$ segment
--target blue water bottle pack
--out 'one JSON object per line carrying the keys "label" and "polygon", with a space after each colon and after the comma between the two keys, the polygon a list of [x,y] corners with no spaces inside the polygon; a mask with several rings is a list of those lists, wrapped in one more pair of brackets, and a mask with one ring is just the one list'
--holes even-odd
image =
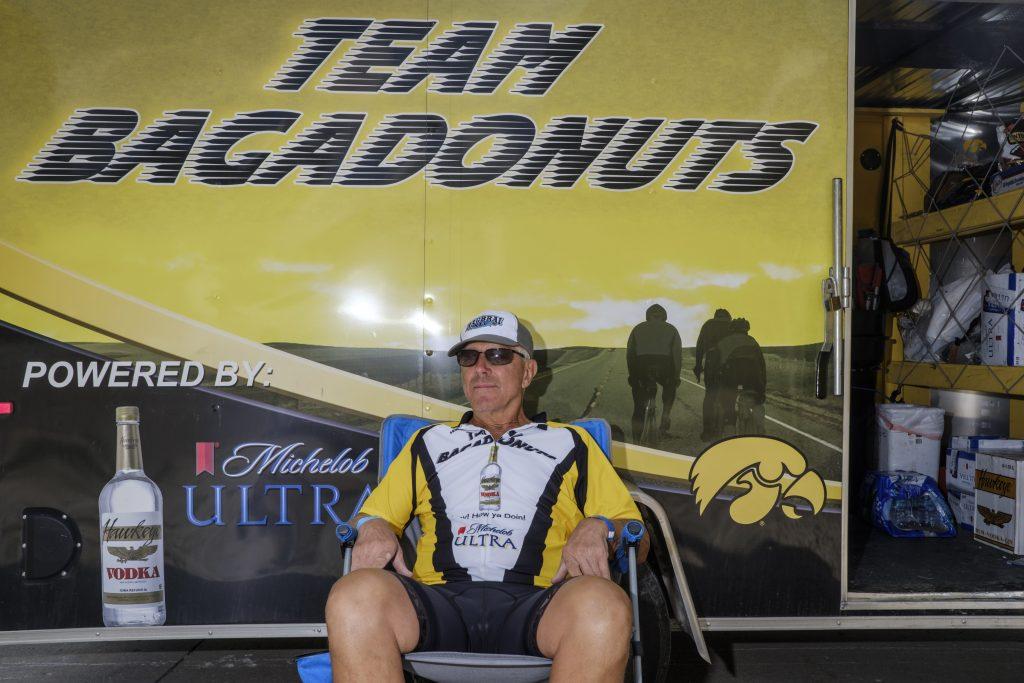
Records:
{"label": "blue water bottle pack", "polygon": [[898,471],[871,472],[866,476],[861,493],[861,514],[876,527],[897,538],[944,537],[956,537],[956,523],[952,512],[933,478],[916,472],[896,470]]}

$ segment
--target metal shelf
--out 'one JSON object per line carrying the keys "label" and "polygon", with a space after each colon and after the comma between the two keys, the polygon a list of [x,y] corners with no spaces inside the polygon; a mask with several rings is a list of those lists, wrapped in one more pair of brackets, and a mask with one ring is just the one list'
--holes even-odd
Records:
{"label": "metal shelf", "polygon": [[1024,222],[1024,203],[1022,199],[1024,189],[1018,189],[991,198],[981,197],[970,203],[954,206],[941,210],[903,218],[893,222],[892,235],[894,241],[902,246],[927,243],[949,238],[955,233],[959,236],[966,236],[996,229],[1008,223],[1012,226],[1017,223]]}
{"label": "metal shelf", "polygon": [[940,364],[906,361],[893,361],[887,366],[886,379],[890,383],[946,390],[974,391],[1024,397],[1024,367],[952,364]]}

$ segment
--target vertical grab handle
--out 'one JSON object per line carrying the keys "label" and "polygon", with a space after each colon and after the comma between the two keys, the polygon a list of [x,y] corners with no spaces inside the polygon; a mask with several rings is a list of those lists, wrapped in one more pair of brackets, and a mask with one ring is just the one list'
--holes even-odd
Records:
{"label": "vertical grab handle", "polygon": [[843,264],[843,182],[841,178],[833,178],[832,185],[833,266],[830,275],[836,286],[834,292],[839,299],[839,306],[833,310],[833,345],[834,375],[833,394],[840,397],[843,393],[844,383],[843,310],[850,306],[850,271]]}
{"label": "vertical grab handle", "polygon": [[833,394],[840,397],[843,392],[844,374],[843,310],[850,306],[850,270],[843,265],[842,178],[834,178],[832,182],[832,199],[833,262],[827,277],[822,282],[822,296],[825,314],[824,323],[824,340],[816,359],[815,378],[815,396],[819,399],[825,399],[827,395],[827,384],[828,366],[831,360],[833,367]]}

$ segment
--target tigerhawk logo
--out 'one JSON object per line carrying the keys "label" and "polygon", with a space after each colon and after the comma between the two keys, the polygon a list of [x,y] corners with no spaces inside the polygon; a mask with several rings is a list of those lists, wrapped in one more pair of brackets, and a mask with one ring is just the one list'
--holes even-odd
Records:
{"label": "tigerhawk logo", "polygon": [[731,438],[712,445],[697,458],[691,469],[692,486],[701,516],[720,492],[729,487],[747,490],[733,499],[729,509],[731,518],[738,524],[752,524],[764,519],[775,506],[779,505],[787,518],[798,519],[804,515],[797,507],[798,500],[809,506],[813,514],[817,514],[823,507],[826,495],[824,481],[816,471],[809,469],[805,456],[789,444],[774,438],[748,436]]}

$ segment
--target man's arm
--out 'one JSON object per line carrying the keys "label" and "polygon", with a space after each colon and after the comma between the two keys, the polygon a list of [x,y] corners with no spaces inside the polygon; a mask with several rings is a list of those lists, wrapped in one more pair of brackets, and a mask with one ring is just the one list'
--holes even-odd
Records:
{"label": "man's arm", "polygon": [[694,372],[699,382],[703,369],[703,364],[705,352],[707,321],[702,325],[695,348],[695,361]]}
{"label": "man's arm", "polygon": [[763,352],[759,345],[757,347],[758,373],[758,379],[759,383],[758,390],[759,396],[762,403],[765,401],[766,395],[766,367]]}
{"label": "man's arm", "polygon": [[673,332],[674,332],[671,344],[671,353],[673,361],[675,374],[674,375],[677,380],[680,378],[682,366],[681,343],[681,338],[679,334],[678,329],[673,326]]}
{"label": "man's arm", "polygon": [[[405,563],[398,537],[388,523],[382,519],[374,518],[361,524],[356,543],[353,547],[352,556],[351,571],[366,568],[381,569],[391,563],[397,573],[412,578],[412,573]],[[355,518],[354,522],[358,523],[360,519],[370,516],[361,514]]]}
{"label": "man's arm", "polygon": [[636,332],[635,326],[628,337],[626,352],[627,368],[627,374],[629,379],[636,375],[636,360],[637,356],[636,349],[636,342],[635,338]]}
{"label": "man's arm", "polygon": [[[554,583],[568,577],[583,575],[592,575],[610,578],[608,563],[613,555],[625,524],[630,521],[643,521],[639,511],[628,491],[611,464],[589,434],[580,428],[581,437],[587,447],[586,476],[586,498],[581,510],[585,518],[578,523],[563,548],[561,564],[553,579]],[[641,540],[638,546],[638,561],[645,561],[650,545],[649,532]],[[608,518],[615,527],[615,542],[610,544],[607,540],[608,528],[597,515]]]}
{"label": "man's arm", "polygon": [[[409,441],[389,467],[388,472],[366,500],[353,520],[353,524],[360,524],[356,543],[353,549],[351,569],[372,568],[382,568],[391,562],[398,573],[411,577],[411,573],[406,566],[400,548],[399,537],[414,511],[414,497],[412,468],[415,461],[410,448],[418,435],[418,431]],[[375,517],[368,521],[360,522],[367,517]]]}

